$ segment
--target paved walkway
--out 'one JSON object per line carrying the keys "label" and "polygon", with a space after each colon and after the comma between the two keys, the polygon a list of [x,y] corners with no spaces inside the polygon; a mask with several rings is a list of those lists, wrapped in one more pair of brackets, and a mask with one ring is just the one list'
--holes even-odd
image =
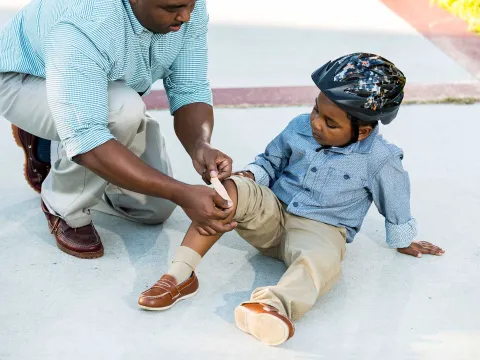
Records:
{"label": "paved walkway", "polygon": [[[207,256],[199,269],[201,288],[198,296],[164,313],[145,313],[136,308],[137,295],[159,278],[188,226],[188,220],[180,209],[163,227],[147,227],[99,214],[93,216],[105,246],[105,256],[99,260],[83,261],[67,256],[57,249],[39,207],[39,197],[29,189],[22,177],[23,154],[14,144],[7,121],[0,120],[0,167],[2,171],[2,189],[0,193],[0,290],[0,360],[49,359],[136,359],[146,356],[205,359],[309,359],[470,360],[479,358],[480,325],[475,317],[480,291],[477,285],[480,268],[480,247],[476,238],[476,225],[480,201],[477,141],[479,105],[465,106],[439,105],[435,106],[407,106],[402,109],[398,121],[383,129],[388,138],[406,150],[405,164],[412,178],[412,209],[420,225],[419,239],[435,242],[447,250],[445,257],[415,259],[398,254],[385,246],[383,220],[375,210],[370,211],[359,237],[348,247],[341,281],[297,326],[296,337],[280,348],[265,347],[237,330],[233,321],[233,310],[255,287],[276,282],[284,270],[282,263],[261,256],[234,233],[228,234]],[[309,73],[329,58],[359,50],[380,52],[398,63],[412,82],[428,93],[434,84],[474,82],[474,76],[438,48],[407,22],[376,0],[300,1],[295,3],[275,0],[209,0],[212,23],[210,37],[212,83],[214,87],[238,88],[277,87],[309,85]],[[237,169],[246,164],[297,114],[310,108],[288,107],[256,109],[217,109],[214,143],[233,157]],[[167,112],[154,112],[165,134],[177,178],[190,183],[201,183],[175,136],[171,120]],[[0,26],[10,18],[22,0],[0,0]],[[222,92],[231,101],[235,96]],[[297,94],[286,92],[285,99]]]}
{"label": "paved walkway", "polygon": [[[401,255],[387,248],[384,242],[383,220],[374,209],[370,212],[358,237],[348,248],[340,282],[297,326],[296,336],[281,348],[267,348],[236,329],[233,320],[233,310],[255,287],[276,282],[284,270],[284,264],[261,256],[234,233],[229,234],[213,248],[199,268],[201,288],[198,296],[164,313],[146,313],[136,308],[137,295],[160,277],[188,225],[188,219],[179,209],[163,227],[145,227],[96,213],[94,219],[105,246],[105,257],[91,261],[79,260],[65,255],[57,249],[39,207],[39,197],[30,190],[22,178],[22,152],[15,147],[6,122],[0,122],[0,166],[3,170],[0,209],[0,268],[0,359],[11,360],[35,359],[135,359],[153,356],[204,359],[309,359],[470,360],[479,358],[480,325],[475,317],[480,291],[477,285],[480,268],[480,247],[475,234],[480,198],[476,139],[480,128],[477,120],[480,106],[441,106],[408,106],[402,110],[399,120],[383,130],[389,139],[406,149],[405,165],[412,178],[412,209],[420,225],[419,239],[435,242],[448,251],[443,258],[424,257],[417,259]],[[213,142],[232,156],[238,169],[250,161],[296,114],[310,110],[306,108],[278,109],[222,109],[217,111],[217,127]],[[175,136],[167,112],[154,112],[165,133],[177,178],[191,183],[200,182]]]}

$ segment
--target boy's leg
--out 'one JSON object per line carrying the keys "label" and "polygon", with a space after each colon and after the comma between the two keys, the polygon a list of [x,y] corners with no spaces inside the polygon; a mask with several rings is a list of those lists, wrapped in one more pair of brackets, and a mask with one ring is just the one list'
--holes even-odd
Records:
{"label": "boy's leg", "polygon": [[278,345],[286,341],[293,336],[294,332],[293,320],[297,320],[305,314],[314,304],[319,296],[330,290],[340,276],[340,264],[345,252],[346,234],[345,230],[321,223],[291,215],[287,215],[286,227],[286,235],[282,244],[281,255],[288,268],[277,285],[259,288],[253,291],[250,301],[237,307],[235,311],[236,324],[241,330],[250,334],[268,345]]}
{"label": "boy's leg", "polygon": [[329,291],[341,276],[341,262],[344,256],[346,241],[346,230],[326,224],[292,215],[288,215],[286,225],[286,234],[282,250],[282,257],[288,268],[277,285],[259,288],[252,293],[251,301],[265,303],[273,306],[294,321],[300,319],[314,304],[319,297]]}
{"label": "boy's leg", "polygon": [[[277,256],[281,237],[283,232],[284,215],[282,205],[275,196],[268,188],[260,186],[248,179],[235,176],[223,183],[233,203],[234,210],[231,216],[224,222],[232,222],[232,216],[234,221],[238,222],[237,231],[260,250],[272,256]],[[150,289],[141,294],[139,301],[140,307],[149,310],[165,310],[171,307],[179,300],[189,296],[198,289],[198,282],[194,273],[196,267],[202,258],[221,236],[203,236],[196,229],[193,223],[186,234],[181,246],[177,251],[167,273]]]}
{"label": "boy's leg", "polygon": [[[175,278],[179,284],[188,279],[195,270],[201,260],[210,249],[220,238],[223,234],[208,236],[201,235],[196,228],[195,224],[191,224],[187,232],[181,245],[177,250],[170,265],[167,273]],[[224,222],[229,223],[231,222],[235,214],[237,203],[237,190],[233,181],[228,180],[223,183],[233,203],[233,210],[231,214]]]}
{"label": "boy's leg", "polygon": [[[282,205],[269,189],[261,186],[248,179],[237,177],[233,177],[223,183],[233,203],[233,210],[231,214],[224,222],[229,224],[232,220],[238,222],[237,232],[260,250],[260,251],[277,258],[283,227],[284,218]],[[208,236],[200,235],[193,223],[188,230],[180,247],[177,251],[168,270],[168,274],[173,276],[180,283],[188,279],[202,258],[219,239],[222,235]]]}

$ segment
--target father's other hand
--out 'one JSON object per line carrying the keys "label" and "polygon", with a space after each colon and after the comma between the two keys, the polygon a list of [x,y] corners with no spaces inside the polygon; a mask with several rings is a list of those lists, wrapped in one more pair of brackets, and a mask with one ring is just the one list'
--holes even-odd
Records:
{"label": "father's other hand", "polygon": [[192,159],[194,167],[201,176],[205,183],[210,184],[210,178],[215,176],[222,181],[231,176],[232,172],[232,159],[221,151],[214,148],[209,144],[205,142],[200,142],[195,148],[194,155]]}

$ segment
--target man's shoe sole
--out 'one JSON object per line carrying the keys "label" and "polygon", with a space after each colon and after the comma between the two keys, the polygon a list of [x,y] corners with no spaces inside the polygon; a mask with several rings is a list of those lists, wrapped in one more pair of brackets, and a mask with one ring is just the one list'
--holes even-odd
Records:
{"label": "man's shoe sole", "polygon": [[142,305],[138,305],[141,309],[149,311],[164,311],[169,309],[173,307],[174,305],[183,300],[186,300],[193,297],[198,293],[199,289],[198,288],[195,292],[188,295],[182,297],[178,299],[172,304],[166,307],[158,308],[147,307]]}
{"label": "man's shoe sole", "polygon": [[18,127],[12,124],[11,127],[12,129],[12,133],[16,144],[23,150],[24,154],[24,164],[23,169],[24,173],[24,177],[30,188],[31,187],[36,193],[41,193],[30,181],[27,175],[27,170],[28,154],[18,135]]}
{"label": "man's shoe sole", "polygon": [[103,246],[100,251],[94,252],[76,252],[64,247],[57,241],[56,240],[57,246],[58,248],[69,255],[79,258],[84,259],[96,259],[101,257],[104,255],[104,251]]}
{"label": "man's shoe sole", "polygon": [[267,313],[255,313],[242,306],[238,306],[235,310],[235,321],[238,328],[244,332],[253,336],[260,341],[271,346],[277,346],[287,341],[289,337],[289,328],[287,324],[278,318]]}

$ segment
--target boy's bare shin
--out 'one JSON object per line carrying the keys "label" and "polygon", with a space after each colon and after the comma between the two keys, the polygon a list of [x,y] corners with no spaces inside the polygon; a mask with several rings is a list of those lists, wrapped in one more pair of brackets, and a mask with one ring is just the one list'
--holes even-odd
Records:
{"label": "boy's bare shin", "polygon": [[[207,236],[200,234],[195,226],[195,224],[191,224],[187,232],[181,245],[189,248],[195,251],[202,257],[207,253],[210,249],[220,238],[224,234],[219,234],[211,236]],[[232,221],[235,214],[237,205],[238,195],[237,189],[235,183],[231,180],[227,180],[223,182],[223,183],[229,195],[233,202],[233,210],[231,214],[223,223],[229,223]]]}

